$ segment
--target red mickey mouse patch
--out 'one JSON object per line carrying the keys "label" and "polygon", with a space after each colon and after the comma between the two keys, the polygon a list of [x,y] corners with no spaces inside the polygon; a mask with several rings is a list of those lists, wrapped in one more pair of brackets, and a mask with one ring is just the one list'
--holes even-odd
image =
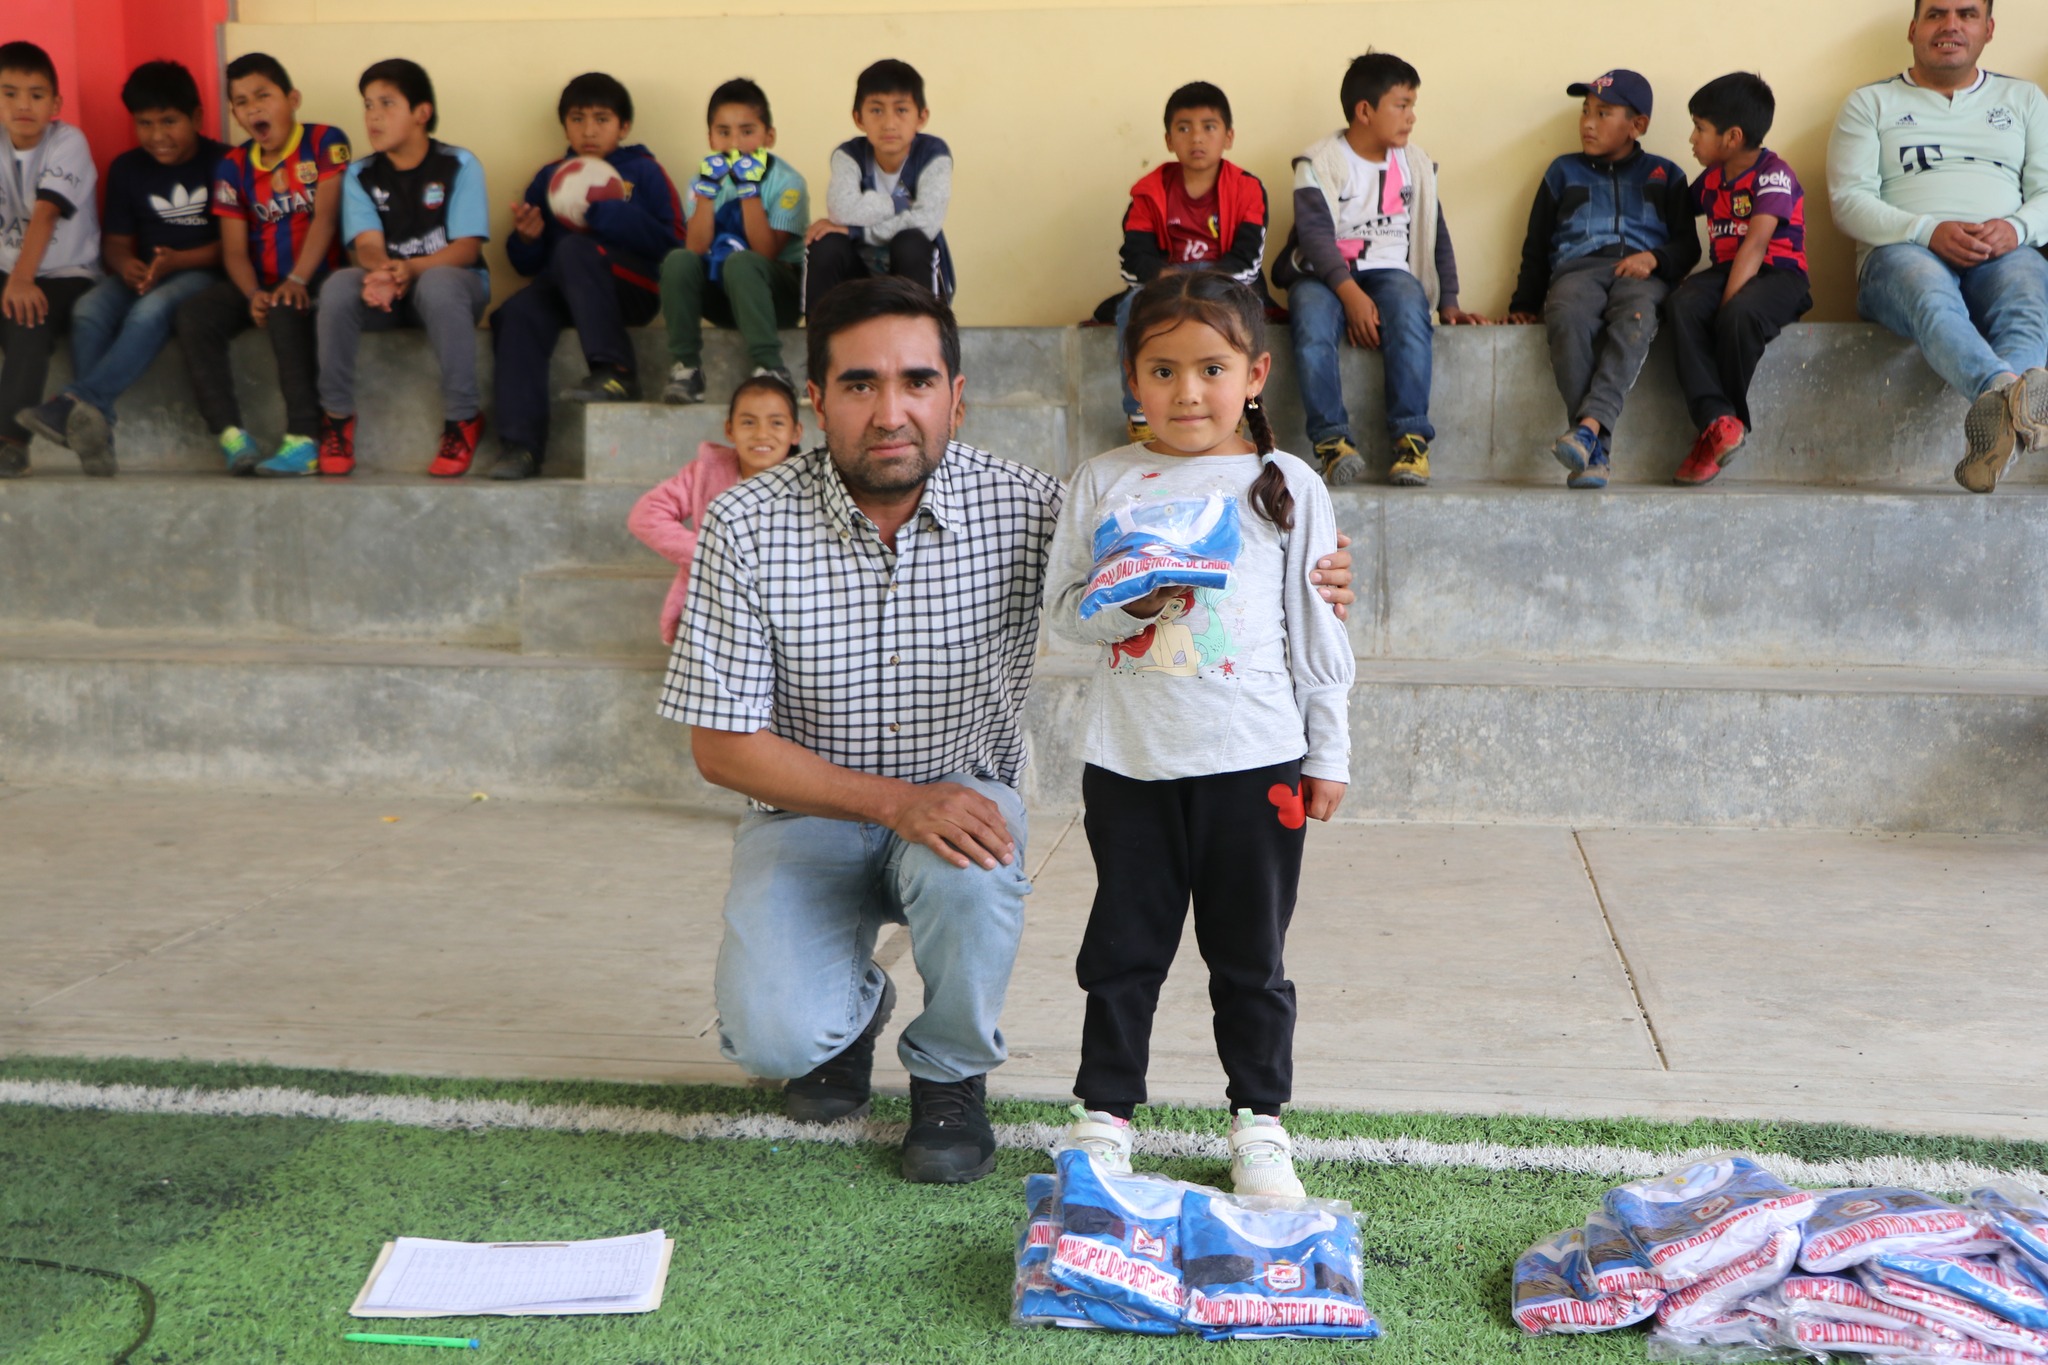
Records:
{"label": "red mickey mouse patch", "polygon": [[1283,827],[1291,830],[1303,828],[1306,820],[1304,802],[1298,788],[1291,788],[1285,784],[1275,784],[1268,791],[1268,800],[1278,809],[1278,818]]}

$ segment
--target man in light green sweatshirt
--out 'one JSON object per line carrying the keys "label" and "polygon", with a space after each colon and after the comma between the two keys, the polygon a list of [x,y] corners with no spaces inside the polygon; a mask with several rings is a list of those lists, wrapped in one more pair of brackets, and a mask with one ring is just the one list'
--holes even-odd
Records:
{"label": "man in light green sweatshirt", "polygon": [[1913,65],[1906,72],[1852,92],[1836,121],[1829,150],[1830,195],[1835,223],[1859,243],[1859,312],[1919,345],[1930,366],[1972,403],[1965,425],[1967,452],[1954,474],[1972,492],[1989,493],[2022,448],[2048,453],[2048,266],[2039,249],[2048,243],[2048,98],[2036,85],[1980,69],[1978,60],[1995,33],[1994,0],[1912,0]]}

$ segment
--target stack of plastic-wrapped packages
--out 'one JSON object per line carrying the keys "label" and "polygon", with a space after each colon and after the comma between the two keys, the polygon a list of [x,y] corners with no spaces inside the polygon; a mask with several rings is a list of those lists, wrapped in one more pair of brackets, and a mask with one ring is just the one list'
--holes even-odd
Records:
{"label": "stack of plastic-wrapped packages", "polygon": [[1213,1340],[1262,1337],[1371,1338],[1380,1330],[1362,1298],[1362,1245],[1352,1208],[1343,1202],[1307,1199],[1244,1199],[1155,1175],[1111,1173],[1083,1150],[1058,1152],[1055,1173],[1026,1178],[1028,1215],[1018,1240],[1014,1319],[1019,1325],[1106,1329],[1160,1335],[1191,1332]]}
{"label": "stack of plastic-wrapped packages", "polygon": [[1531,1334],[1603,1331],[1651,1321],[1650,1356],[1660,1360],[1727,1361],[1845,1357],[1890,1365],[1961,1361],[1998,1365],[2039,1365],[2048,1360],[2048,1197],[2015,1181],[2001,1180],[1973,1189],[1963,1205],[1903,1187],[1807,1191],[1785,1185],[1747,1156],[1724,1153],[1667,1176],[1615,1187],[1585,1224],[1537,1244],[1518,1261],[1513,1275],[1513,1316]]}

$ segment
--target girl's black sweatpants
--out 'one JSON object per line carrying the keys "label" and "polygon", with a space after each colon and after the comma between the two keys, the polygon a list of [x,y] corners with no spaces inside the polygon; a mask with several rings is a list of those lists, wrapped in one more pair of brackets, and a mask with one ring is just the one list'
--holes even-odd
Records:
{"label": "girl's black sweatpants", "polygon": [[1098,888],[1077,961],[1077,976],[1087,1001],[1076,1094],[1088,1108],[1127,1117],[1145,1099],[1150,1033],[1159,993],[1178,948],[1191,899],[1198,947],[1209,972],[1214,1035],[1231,1108],[1276,1115],[1291,1096],[1295,989],[1283,970],[1283,946],[1296,898],[1304,844],[1299,760],[1252,770],[1159,781],[1140,781],[1089,764],[1083,772],[1084,822],[1097,870]]}

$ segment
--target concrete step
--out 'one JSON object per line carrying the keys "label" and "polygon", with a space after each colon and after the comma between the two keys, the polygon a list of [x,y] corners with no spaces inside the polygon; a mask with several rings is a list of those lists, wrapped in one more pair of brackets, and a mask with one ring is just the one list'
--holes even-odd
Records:
{"label": "concrete step", "polygon": [[[1587,660],[1752,665],[2037,668],[2048,663],[2048,494],[2019,488],[1988,498],[1934,491],[1625,488],[1600,495],[1447,483],[1427,490],[1339,490],[1339,522],[1354,538],[1360,579],[1352,635],[1361,658]],[[0,632],[65,628],[213,633],[226,637],[400,638],[514,644],[549,653],[638,655],[649,649],[668,567],[625,531],[625,517],[643,484],[544,479],[517,484],[388,475],[282,483],[173,474],[93,481],[72,473],[0,484]],[[569,571],[536,584],[532,574]]]}
{"label": "concrete step", "polygon": [[[584,477],[590,482],[630,484],[643,489],[673,475],[681,465],[693,458],[703,442],[723,442],[726,408],[717,404],[672,406],[656,403],[594,404],[583,413]],[[959,439],[1055,474],[1069,473],[1069,409],[1064,402],[1005,401],[968,403]],[[800,413],[805,426],[802,444],[806,449],[821,443],[815,415],[808,407]]]}
{"label": "concrete step", "polygon": [[519,647],[523,654],[545,656],[624,658],[647,662],[664,661],[670,652],[660,639],[659,620],[675,570],[664,563],[544,570],[524,575],[521,582]]}
{"label": "concrete step", "polygon": [[[2048,728],[2048,677],[2039,672],[1854,669],[1775,669],[1374,661],[1363,666],[1352,700],[1353,777],[1343,814],[1352,819],[1804,827],[2037,832],[2048,827],[2048,771],[2039,762],[2040,735]],[[731,809],[736,801],[696,777],[683,730],[654,716],[660,665],[616,660],[569,660],[444,645],[149,642],[45,633],[0,638],[0,781],[24,785],[150,782],[212,787],[667,798]],[[1026,800],[1046,812],[1071,811],[1078,801],[1080,755],[1074,723],[1088,671],[1053,660],[1043,667],[1026,716],[1033,759]]]}
{"label": "concrete step", "polygon": [[[1936,379],[1911,345],[1866,324],[1803,324],[1787,330],[1765,359],[1754,396],[1757,431],[1722,483],[1953,487],[1950,472],[1961,451],[1962,402]],[[1113,330],[1092,328],[973,328],[961,333],[969,413],[964,436],[1003,455],[1059,473],[1123,440]],[[1470,481],[1558,485],[1563,475],[1546,453],[1565,423],[1539,327],[1439,329],[1433,413],[1439,432],[1433,464],[1442,476]],[[704,338],[709,405],[685,419],[603,408],[585,412],[557,404],[550,437],[549,472],[571,476],[585,469],[585,447],[604,452],[592,476],[609,482],[658,477],[719,432],[726,395],[752,368],[736,333],[712,330]],[[419,472],[431,458],[440,428],[438,370],[422,333],[407,331],[365,337],[359,371],[358,457],[369,471]],[[175,343],[120,403],[119,454],[125,471],[218,471],[221,459],[197,417]],[[1615,479],[1665,485],[1691,442],[1665,338],[1653,352],[1616,439]],[[1378,472],[1387,466],[1380,362],[1365,352],[1347,349],[1342,363],[1354,430]],[[249,426],[264,440],[275,440],[282,422],[269,347],[252,332],[235,342]],[[1268,403],[1283,449],[1307,451],[1288,335],[1281,327],[1271,337],[1275,362]],[[646,398],[657,399],[669,365],[665,333],[659,324],[634,332],[637,359]],[[559,391],[587,369],[574,338],[565,332],[554,357],[551,386]],[[39,441],[31,457],[42,471],[74,468],[72,456]],[[2007,477],[2013,483],[2048,484],[2048,460],[2028,459]],[[806,333],[785,332],[782,353],[802,383]],[[487,332],[477,339],[488,413],[491,367]],[[59,355],[54,382],[68,381],[68,356]]]}
{"label": "concrete step", "polygon": [[662,562],[625,531],[635,490],[552,478],[512,483],[359,474],[347,480],[276,481],[168,474],[97,480],[70,474],[0,484],[0,630],[44,629],[211,634],[223,638],[416,638],[473,643],[516,642],[521,576],[533,570],[598,563]]}

